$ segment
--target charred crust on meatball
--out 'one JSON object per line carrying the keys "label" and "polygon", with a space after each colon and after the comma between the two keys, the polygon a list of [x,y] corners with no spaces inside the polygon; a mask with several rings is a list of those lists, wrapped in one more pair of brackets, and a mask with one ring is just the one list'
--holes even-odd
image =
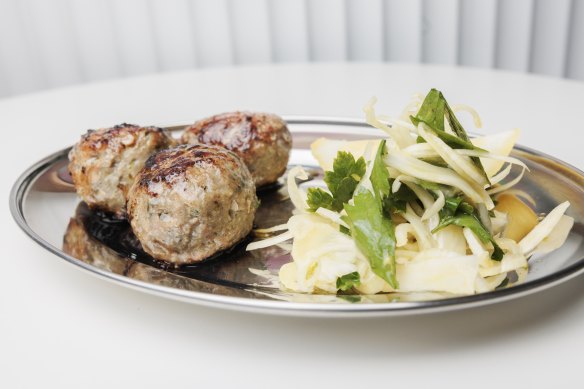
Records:
{"label": "charred crust on meatball", "polygon": [[180,146],[157,153],[146,162],[128,193],[128,216],[134,232],[145,252],[155,258],[178,266],[202,261],[218,252],[234,245],[246,236],[251,230],[258,202],[252,177],[244,162],[234,153],[224,148],[212,145],[196,144]]}
{"label": "charred crust on meatball", "polygon": [[156,196],[156,194],[148,189],[151,183],[163,183],[170,187],[186,174],[189,169],[194,166],[201,165],[214,166],[227,174],[237,168],[237,162],[239,158],[236,154],[224,149],[220,149],[211,145],[196,144],[194,145],[181,145],[171,149],[163,150],[151,156],[147,161],[137,180],[137,185],[146,189],[151,195]]}
{"label": "charred crust on meatball", "polygon": [[88,130],[81,138],[80,147],[86,150],[102,151],[106,148],[123,149],[134,145],[138,137],[139,133],[144,133],[161,139],[166,136],[165,132],[162,128],[150,126],[148,127],[142,127],[134,124],[122,123],[110,128],[105,128],[96,130],[92,129]]}
{"label": "charred crust on meatball", "polygon": [[[186,129],[183,138],[183,142],[187,142],[190,136],[195,136],[199,143],[219,145],[228,149],[236,151],[245,151],[249,149],[253,146],[253,141],[270,142],[274,132],[286,126],[285,122],[275,115],[260,113],[242,112],[223,113],[199,121]],[[236,127],[239,131],[231,137],[225,137],[225,131]]]}
{"label": "charred crust on meatball", "polygon": [[217,115],[198,121],[186,129],[181,138],[181,142],[195,144],[200,143],[221,146],[236,153],[244,161],[251,173],[257,187],[263,186],[274,183],[285,172],[287,165],[292,144],[292,138],[285,121],[276,115],[264,113],[244,112],[231,112]]}
{"label": "charred crust on meatball", "polygon": [[113,127],[87,131],[70,151],[68,169],[78,194],[87,204],[90,208],[104,211],[122,218],[126,216],[126,193],[147,158],[153,153],[161,149],[174,146],[176,142],[169,133],[159,127],[142,127],[134,124],[122,123]]}

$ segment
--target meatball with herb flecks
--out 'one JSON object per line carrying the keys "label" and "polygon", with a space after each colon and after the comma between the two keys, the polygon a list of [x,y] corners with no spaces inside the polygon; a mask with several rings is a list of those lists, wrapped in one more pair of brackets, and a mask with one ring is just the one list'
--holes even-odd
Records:
{"label": "meatball with herb flecks", "polygon": [[220,251],[230,248],[248,235],[252,228],[258,202],[253,181],[248,169],[237,155],[221,147],[209,145],[199,144],[195,145],[184,145],[162,151],[149,158],[128,194],[128,213],[130,222],[134,232],[146,252],[156,258],[178,266],[199,262]]}
{"label": "meatball with herb flecks", "polygon": [[292,145],[292,138],[285,121],[277,115],[262,113],[240,112],[232,112],[213,116],[199,121],[186,129],[182,136],[182,143],[194,144],[199,143],[217,145],[228,149],[236,153],[242,159],[249,169],[254,180],[256,187],[264,186],[275,182],[286,170]]}
{"label": "meatball with herb flecks", "polygon": [[91,208],[101,210],[113,214],[118,217],[126,217],[126,193],[147,159],[156,151],[173,146],[176,142],[165,130],[155,127],[143,127],[124,123],[113,127],[96,130],[89,130],[71,150],[69,154],[69,171],[78,194]]}

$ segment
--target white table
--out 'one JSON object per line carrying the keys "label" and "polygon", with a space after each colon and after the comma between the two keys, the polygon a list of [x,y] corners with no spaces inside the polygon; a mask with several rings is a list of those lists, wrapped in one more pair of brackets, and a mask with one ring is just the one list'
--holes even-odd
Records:
{"label": "white table", "polygon": [[6,178],[1,181],[4,204],[1,208],[0,229],[3,247],[0,288],[0,387],[69,387],[73,388],[131,386],[172,388],[209,384],[213,387],[330,387],[339,388],[408,387],[486,388],[501,387],[577,387],[583,382],[581,353],[584,346],[584,276],[535,295],[496,305],[448,313],[380,319],[319,319],[280,317],[227,311],[180,303],[125,288],[97,278],[44,251],[21,232],[10,217],[6,200],[10,187],[20,173],[39,158],[75,142],[84,129],[111,125],[124,121],[145,124],[185,123],[213,113],[238,109],[249,109],[291,114],[362,117],[361,108],[372,94],[380,99],[379,109],[396,114],[413,94],[435,87],[443,90],[450,101],[469,103],[482,114],[486,132],[521,127],[523,131],[520,143],[561,158],[579,168],[584,168],[582,105],[584,101],[584,84],[510,73],[432,66],[361,64],[322,64],[207,70],[152,76],[69,88],[0,101],[1,159]]}

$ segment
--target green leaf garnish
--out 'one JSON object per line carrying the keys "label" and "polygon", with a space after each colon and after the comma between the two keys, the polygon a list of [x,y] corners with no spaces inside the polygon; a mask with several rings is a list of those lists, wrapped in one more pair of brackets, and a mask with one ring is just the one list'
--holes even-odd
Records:
{"label": "green leaf garnish", "polygon": [[391,190],[390,183],[390,178],[388,170],[384,163],[382,158],[385,153],[385,147],[386,141],[382,140],[379,146],[374,159],[370,177],[371,183],[374,191],[375,197],[379,200],[380,207],[384,197],[389,196]]}
{"label": "green leaf garnish", "polygon": [[339,226],[339,231],[344,234],[350,236],[351,236],[351,234],[350,229],[342,225]]}
{"label": "green leaf garnish", "polygon": [[465,201],[463,201],[462,195],[457,197],[449,197],[445,198],[445,204],[440,213],[441,218],[448,216],[453,216],[458,213],[466,214],[471,215],[475,213],[474,207]]}
{"label": "green leaf garnish", "polygon": [[[391,215],[395,211],[405,212],[407,203],[413,201],[417,201],[417,196],[409,187],[405,185],[401,185],[398,191],[390,193],[390,195],[385,198],[383,202],[383,209],[387,215]],[[393,180],[390,180],[390,187],[393,182]]]}
{"label": "green leaf garnish", "polygon": [[[421,122],[425,123],[439,138],[452,148],[456,149],[483,150],[473,145],[464,129],[458,120],[441,92],[432,88],[425,98],[416,116],[410,116],[412,123],[417,126]],[[488,183],[490,182],[479,157],[470,157],[475,165],[483,175]],[[449,124],[455,135],[450,134],[445,131],[444,120],[445,116]]]}
{"label": "green leaf garnish", "polygon": [[320,188],[309,188],[307,194],[307,203],[311,211],[315,211],[320,207],[329,209],[333,210],[333,198],[331,194],[327,192]]}
{"label": "green leaf garnish", "polygon": [[384,215],[380,206],[379,202],[371,192],[364,191],[355,195],[353,205],[345,204],[344,208],[347,213],[347,220],[350,226],[352,236],[358,248],[368,260],[374,273],[387,282],[392,288],[397,289],[398,285],[396,275],[395,252],[395,231],[393,223],[390,218]]}
{"label": "green leaf garnish", "polygon": [[507,277],[494,289],[496,290],[506,288],[510,281],[508,277]]}
{"label": "green leaf garnish", "polygon": [[360,280],[360,276],[358,272],[352,272],[337,278],[336,282],[336,286],[338,290],[345,291],[349,290],[360,285],[361,281]]}
{"label": "green leaf garnish", "polygon": [[498,246],[489,232],[474,214],[458,214],[454,216],[447,216],[442,219],[436,228],[432,229],[432,234],[452,224],[462,227],[466,227],[472,230],[475,235],[484,243],[492,242],[494,249],[491,259],[498,261],[502,260],[504,253],[502,249]]}
{"label": "green leaf garnish", "polygon": [[325,172],[324,180],[330,192],[328,193],[322,189],[318,188],[309,188],[307,195],[307,201],[310,210],[315,211],[320,207],[329,209],[338,212],[343,209],[343,204],[347,202],[351,199],[356,188],[366,171],[366,163],[362,156],[356,160],[352,154],[344,151],[339,151],[333,163],[333,170]]}
{"label": "green leaf garnish", "polygon": [[443,131],[445,130],[444,124],[444,120],[446,101],[441,92],[433,88],[429,92],[426,96],[416,116],[410,116],[412,122],[416,127],[421,121],[434,130]]}

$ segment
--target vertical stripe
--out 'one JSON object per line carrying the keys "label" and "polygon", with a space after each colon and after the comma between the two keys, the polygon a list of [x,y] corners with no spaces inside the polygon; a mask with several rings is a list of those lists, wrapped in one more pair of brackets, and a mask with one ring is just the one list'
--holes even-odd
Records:
{"label": "vertical stripe", "polygon": [[149,6],[147,2],[140,0],[126,0],[122,1],[110,0],[111,9],[113,13],[114,28],[117,38],[116,43],[117,43],[123,69],[126,75],[131,75],[155,72],[159,69],[153,31]]}
{"label": "vertical stripe", "polygon": [[347,0],[347,28],[348,38],[347,47],[349,60],[368,61],[383,61],[383,56],[384,45],[383,38],[383,7],[382,0]]}
{"label": "vertical stripe", "polygon": [[38,54],[31,35],[25,28],[19,7],[24,5],[15,1],[0,1],[0,57],[2,64],[1,70],[6,73],[4,78],[6,83],[3,95],[23,93],[46,87],[46,82],[42,70],[42,66],[38,58]]}
{"label": "vertical stripe", "polygon": [[570,40],[568,50],[569,54],[566,69],[566,75],[567,77],[584,81],[584,0],[575,0],[573,4],[571,19],[571,23]]}
{"label": "vertical stripe", "polygon": [[48,85],[54,87],[81,82],[83,78],[81,70],[80,61],[73,38],[73,28],[70,11],[67,0],[57,0],[49,2],[42,0],[27,0],[20,3],[26,7],[24,18],[26,27],[31,33],[32,38],[36,41],[35,48],[47,79]]}
{"label": "vertical stripe", "polygon": [[196,51],[196,57],[198,61],[198,65],[203,67],[232,65],[234,61],[234,55],[231,36],[231,27],[229,17],[228,5],[226,0],[191,0],[192,24],[194,32]]}
{"label": "vertical stripe", "polygon": [[88,0],[82,1],[74,0],[70,0],[71,13],[73,22],[74,34],[74,40],[80,56],[80,60],[84,76],[89,80],[96,80],[120,76],[122,73],[121,62],[115,45],[116,37],[110,10],[107,4],[102,0]]}
{"label": "vertical stripe", "polygon": [[458,59],[459,10],[459,4],[458,0],[443,0],[439,1],[429,0],[424,0],[423,7],[423,23],[422,50],[422,62],[446,64],[456,64]]}
{"label": "vertical stripe", "polygon": [[303,62],[309,60],[308,32],[307,19],[306,2],[301,0],[270,0],[268,4],[270,24],[273,59],[276,62]]}
{"label": "vertical stripe", "polygon": [[347,51],[345,2],[336,0],[309,0],[307,3],[308,18],[310,35],[310,49],[311,59],[318,61],[342,61],[347,59]]}
{"label": "vertical stripe", "polygon": [[259,63],[270,63],[272,57],[271,48],[268,9],[266,0],[254,0],[240,1],[229,1],[230,17],[232,32],[234,52],[234,60],[236,64]]}
{"label": "vertical stripe", "polygon": [[385,0],[384,7],[384,16],[385,52],[385,59],[390,61],[419,62],[422,57],[422,0]]}
{"label": "vertical stripe", "polygon": [[531,64],[530,70],[536,73],[560,77],[564,75],[570,16],[571,0],[536,0],[534,12]]}
{"label": "vertical stripe", "polygon": [[495,67],[502,69],[520,71],[528,71],[530,61],[533,12],[534,4],[533,0],[499,0],[497,13],[498,23],[498,27],[496,45],[496,56]]}
{"label": "vertical stripe", "polygon": [[155,46],[158,54],[158,62],[162,70],[175,70],[191,68],[195,67],[196,63],[195,54],[195,48],[189,3],[185,0],[150,0],[152,19],[152,26]]}
{"label": "vertical stripe", "polygon": [[493,67],[495,60],[496,45],[497,9],[497,0],[475,0],[473,1],[461,1],[460,6],[459,57],[459,64],[468,66]]}

